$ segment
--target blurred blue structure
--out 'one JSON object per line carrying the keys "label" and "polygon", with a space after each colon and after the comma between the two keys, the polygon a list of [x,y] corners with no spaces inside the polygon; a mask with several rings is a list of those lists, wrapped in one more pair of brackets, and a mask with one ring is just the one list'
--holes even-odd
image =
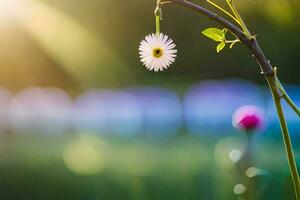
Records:
{"label": "blurred blue structure", "polygon": [[[192,87],[186,94],[182,103],[178,95],[173,91],[157,87],[139,87],[121,91],[115,90],[90,90],[77,97],[74,101],[62,90],[55,88],[29,88],[13,96],[3,89],[0,89],[0,132],[6,132],[13,130],[18,133],[43,133],[56,134],[68,132],[75,130],[80,133],[91,133],[124,136],[146,135],[151,136],[164,136],[177,134],[181,128],[186,127],[190,134],[205,134],[216,135],[227,134],[236,132],[231,123],[233,112],[242,105],[256,105],[265,111],[265,133],[261,137],[281,137],[277,116],[271,96],[267,88],[262,88],[250,82],[241,80],[228,80],[226,81],[205,81]],[[293,137],[300,136],[300,122],[298,117],[283,100],[286,117]],[[287,85],[286,89],[296,104],[300,105],[300,87],[296,85]]]}
{"label": "blurred blue structure", "polygon": [[250,104],[265,108],[264,96],[262,90],[257,86],[249,82],[241,80],[229,80],[227,81],[205,81],[192,87],[187,93],[184,102],[185,123],[190,133],[195,134],[200,134],[213,133],[218,135],[222,134],[226,134],[233,131],[231,120],[235,110],[241,106]]}
{"label": "blurred blue structure", "polygon": [[0,133],[3,133],[9,131],[10,127],[9,112],[9,105],[11,101],[11,97],[12,98],[10,93],[4,89],[1,88],[0,91]]}
{"label": "blurred blue structure", "polygon": [[183,118],[182,109],[182,105],[180,100],[178,96],[175,92],[165,89],[161,88],[136,88],[130,90],[130,93],[134,95],[138,100],[142,109],[143,115],[143,123],[142,134],[151,135],[158,135],[162,136],[165,135],[176,134],[181,127]]}
{"label": "blurred blue structure", "polygon": [[13,125],[13,128],[17,130],[17,132],[28,133],[41,133],[58,134],[70,131],[70,115],[71,107],[72,103],[69,96],[63,91],[59,89],[53,88],[43,88],[45,89],[37,88],[31,88],[23,91],[16,95],[12,100],[10,107],[10,118]]}
{"label": "blurred blue structure", "polygon": [[113,134],[125,136],[128,135],[135,135],[140,132],[142,124],[142,112],[139,104],[137,100],[131,95],[125,92],[104,90],[93,90],[89,91],[81,96],[75,101],[73,111],[73,125],[77,131],[90,132],[105,134]]}
{"label": "blurred blue structure", "polygon": [[90,91],[78,97],[76,101],[74,103],[72,111],[73,112],[72,119],[73,125],[76,130],[81,131],[96,132],[96,133],[105,131],[105,126],[107,122],[107,114],[105,111],[105,106],[103,102],[101,101],[102,97],[102,94],[98,91]]}

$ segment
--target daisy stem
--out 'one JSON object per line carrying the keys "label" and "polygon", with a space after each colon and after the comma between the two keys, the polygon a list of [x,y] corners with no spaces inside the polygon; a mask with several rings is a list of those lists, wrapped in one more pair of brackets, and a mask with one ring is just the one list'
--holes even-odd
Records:
{"label": "daisy stem", "polygon": [[[234,33],[245,46],[247,46],[251,53],[253,58],[255,58],[260,68],[261,72],[264,76],[267,82],[273,97],[277,112],[280,124],[288,162],[289,167],[294,187],[295,195],[297,200],[300,200],[300,188],[299,175],[294,154],[292,143],[290,137],[289,132],[284,114],[281,103],[281,99],[285,96],[285,100],[287,100],[292,106],[291,100],[285,95],[281,96],[281,92],[284,91],[283,94],[287,93],[278,86],[277,70],[271,64],[270,60],[268,60],[261,49],[255,36],[252,36],[250,32],[243,21],[241,21],[243,25],[242,30],[227,20],[210,11],[199,5],[194,3],[187,0],[171,0],[177,4],[195,11],[206,16],[211,19],[222,25],[229,30]],[[238,13],[233,4],[230,4],[235,12],[236,11],[235,15],[240,19],[241,19]],[[293,106],[296,112],[298,109]],[[232,3],[232,0],[229,2]]]}
{"label": "daisy stem", "polygon": [[162,13],[161,4],[162,4],[161,0],[157,0],[157,5],[155,11],[154,10],[156,25],[156,33],[159,34],[160,34],[160,22],[162,19]]}
{"label": "daisy stem", "polygon": [[156,33],[159,34],[160,34],[160,16],[158,15],[155,16],[156,22]]}

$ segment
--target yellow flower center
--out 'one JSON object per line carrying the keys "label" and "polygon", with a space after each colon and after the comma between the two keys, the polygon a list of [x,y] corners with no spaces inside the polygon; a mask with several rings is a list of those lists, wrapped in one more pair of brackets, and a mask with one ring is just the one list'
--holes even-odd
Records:
{"label": "yellow flower center", "polygon": [[159,58],[163,55],[163,51],[162,48],[154,48],[152,53],[155,58]]}

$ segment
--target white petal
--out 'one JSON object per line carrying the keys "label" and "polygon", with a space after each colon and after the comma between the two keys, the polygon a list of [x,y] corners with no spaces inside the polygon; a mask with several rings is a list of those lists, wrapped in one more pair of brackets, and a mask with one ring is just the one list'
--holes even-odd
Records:
{"label": "white petal", "polygon": [[[168,36],[161,33],[159,34],[154,34],[154,33],[145,37],[145,39],[140,42],[139,51],[139,53],[141,61],[146,68],[150,70],[154,70],[155,72],[159,71],[163,71],[163,70],[168,68],[172,63],[174,63],[177,51],[175,48],[176,46],[173,41],[173,40],[168,37]],[[153,49],[158,48],[162,49],[162,56],[158,58],[153,56]]]}

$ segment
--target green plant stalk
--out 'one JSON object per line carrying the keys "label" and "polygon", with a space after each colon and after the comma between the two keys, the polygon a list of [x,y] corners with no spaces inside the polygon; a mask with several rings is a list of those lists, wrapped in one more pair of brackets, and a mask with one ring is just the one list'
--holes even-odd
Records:
{"label": "green plant stalk", "polygon": [[274,100],[277,110],[277,111],[281,126],[281,130],[284,141],[286,151],[289,163],[289,165],[293,181],[294,185],[294,189],[296,194],[296,199],[300,199],[300,188],[299,175],[297,167],[296,162],[293,151],[292,143],[290,137],[287,125],[281,103],[281,99],[279,95],[275,93],[274,96]]}
{"label": "green plant stalk", "polygon": [[162,0],[157,0],[156,4],[156,8],[154,12],[156,24],[156,33],[159,34],[160,34],[161,30],[160,29],[160,22],[162,19],[162,11],[161,6],[163,2]]}
{"label": "green plant stalk", "polygon": [[[285,145],[286,152],[289,166],[294,186],[295,194],[297,200],[300,200],[300,192],[299,175],[295,159],[292,145],[288,129],[282,107],[281,103],[281,99],[280,88],[278,88],[277,81],[276,71],[272,66],[270,61],[266,58],[259,45],[255,37],[253,37],[244,23],[244,27],[242,31],[237,27],[227,20],[208,10],[194,3],[187,0],[170,0],[177,4],[193,10],[206,16],[222,25],[226,28],[232,32],[239,38],[241,42],[247,46],[252,54],[252,57],[255,58],[258,64],[268,83],[271,92],[273,96],[277,111],[284,143]],[[243,22],[242,18],[238,15],[242,22]]]}
{"label": "green plant stalk", "polygon": [[155,15],[156,23],[156,33],[159,34],[160,32],[160,16],[159,15]]}
{"label": "green plant stalk", "polygon": [[281,92],[282,94],[282,98],[285,99],[285,100],[294,111],[300,118],[300,110],[295,103],[294,103],[285,90],[279,80],[277,80],[277,86]]}
{"label": "green plant stalk", "polygon": [[[256,39],[251,39],[252,45],[248,46],[260,66],[269,86],[269,88],[272,94],[279,120],[284,143],[290,171],[294,187],[295,195],[297,200],[300,200],[300,188],[299,175],[295,158],[292,144],[288,128],[281,103],[282,95],[278,86],[277,71],[271,65],[269,60],[267,60],[259,46]],[[266,71],[270,66],[271,71]]]}

